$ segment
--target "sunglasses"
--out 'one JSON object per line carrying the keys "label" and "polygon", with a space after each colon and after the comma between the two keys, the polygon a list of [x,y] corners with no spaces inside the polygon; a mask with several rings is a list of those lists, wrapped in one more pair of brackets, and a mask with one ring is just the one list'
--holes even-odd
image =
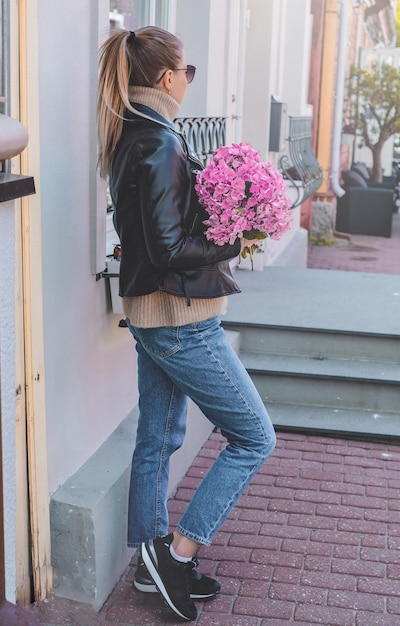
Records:
{"label": "sunglasses", "polygon": [[[171,68],[173,72],[174,71],[185,71],[186,73],[186,79],[188,84],[190,84],[193,80],[195,75],[196,69],[196,67],[192,65],[188,64],[186,68]],[[159,84],[164,76],[168,70],[165,70],[160,77],[156,80],[155,84]]]}

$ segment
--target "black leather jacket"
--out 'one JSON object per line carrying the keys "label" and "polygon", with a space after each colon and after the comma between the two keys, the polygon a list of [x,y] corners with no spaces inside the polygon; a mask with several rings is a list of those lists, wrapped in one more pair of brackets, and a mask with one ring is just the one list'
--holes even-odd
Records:
{"label": "black leather jacket", "polygon": [[165,119],[149,108],[135,103],[135,108],[153,119],[147,119],[127,112],[123,131],[115,152],[110,180],[110,191],[115,210],[115,225],[121,244],[120,296],[144,295],[160,290],[179,296],[185,296],[189,306],[191,298],[212,298],[240,291],[232,277],[228,261],[240,253],[240,242],[236,241],[234,245],[217,246],[205,238],[203,221],[208,216],[199,203],[194,188],[196,172],[202,167],[198,158],[180,133]]}

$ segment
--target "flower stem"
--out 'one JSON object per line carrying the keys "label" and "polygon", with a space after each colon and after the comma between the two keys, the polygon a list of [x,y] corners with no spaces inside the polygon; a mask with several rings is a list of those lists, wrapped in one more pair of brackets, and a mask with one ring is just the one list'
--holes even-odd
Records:
{"label": "flower stem", "polygon": [[251,267],[252,271],[254,271],[253,254],[253,246],[250,246],[249,250],[249,254],[251,262]]}

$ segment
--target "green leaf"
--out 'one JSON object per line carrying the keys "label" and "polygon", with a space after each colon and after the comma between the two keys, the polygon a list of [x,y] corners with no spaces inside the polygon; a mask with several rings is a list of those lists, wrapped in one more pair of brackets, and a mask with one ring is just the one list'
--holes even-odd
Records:
{"label": "green leaf", "polygon": [[250,231],[243,231],[243,237],[250,240],[255,239],[262,240],[266,238],[268,236],[264,233],[261,233],[261,232],[255,229],[251,229]]}

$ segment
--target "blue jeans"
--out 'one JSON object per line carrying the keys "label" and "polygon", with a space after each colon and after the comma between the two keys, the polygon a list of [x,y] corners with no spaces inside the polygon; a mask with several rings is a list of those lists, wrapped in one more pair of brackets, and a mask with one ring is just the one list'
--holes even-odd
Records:
{"label": "blue jeans", "polygon": [[201,322],[178,327],[142,328],[134,327],[126,320],[135,339],[138,357],[139,418],[135,450],[133,455],[129,499],[128,532],[128,546],[136,546],[142,542],[168,533],[167,497],[170,455],[182,445],[185,434],[188,396],[193,400],[212,423],[219,428],[227,440],[227,444],[201,482],[176,529],[185,536],[201,544],[210,545],[213,538],[251,479],[275,447],[276,439],[274,429],[263,403],[248,374],[227,339],[218,316]]}

